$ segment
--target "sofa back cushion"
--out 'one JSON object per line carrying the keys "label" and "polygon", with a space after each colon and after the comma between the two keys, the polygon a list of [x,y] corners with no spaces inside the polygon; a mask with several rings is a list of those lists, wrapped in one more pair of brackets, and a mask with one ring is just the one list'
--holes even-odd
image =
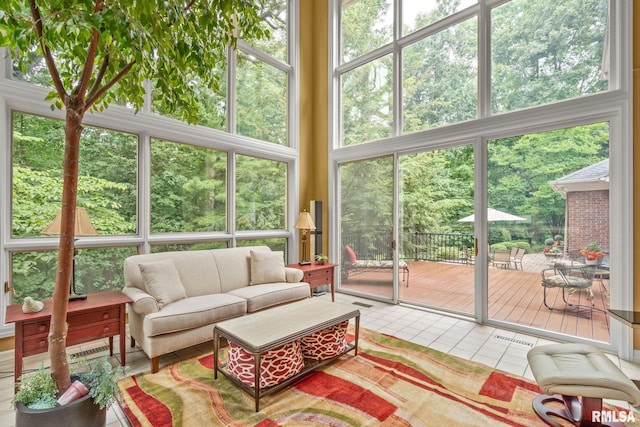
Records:
{"label": "sofa back cushion", "polygon": [[138,264],[147,292],[157,300],[160,309],[166,304],[186,298],[186,293],[178,272],[172,260],[167,259]]}
{"label": "sofa back cushion", "polygon": [[222,292],[228,292],[239,288],[248,286],[251,280],[251,251],[263,251],[271,252],[270,248],[266,246],[253,246],[249,247],[242,247],[223,249],[215,249],[211,251],[218,267],[219,278],[221,286]]}
{"label": "sofa back cushion", "polygon": [[216,262],[210,250],[198,250],[194,251],[163,252],[150,254],[136,255],[126,258],[124,264],[125,286],[130,286],[138,288],[146,292],[147,290],[139,266],[140,263],[145,263],[166,260],[172,260],[177,271],[185,291],[186,296],[190,297],[221,292],[220,279]]}

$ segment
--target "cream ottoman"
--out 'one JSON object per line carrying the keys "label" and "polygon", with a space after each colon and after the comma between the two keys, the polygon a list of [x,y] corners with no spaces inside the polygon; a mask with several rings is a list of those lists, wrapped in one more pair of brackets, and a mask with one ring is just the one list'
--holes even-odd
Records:
{"label": "cream ottoman", "polygon": [[[582,344],[555,344],[532,348],[528,353],[527,357],[534,376],[540,388],[547,395],[538,395],[533,402],[533,410],[550,426],[560,426],[550,416],[558,417],[568,421],[577,426],[601,426],[602,398],[625,401],[634,406],[640,405],[640,391],[632,381],[600,350],[594,347]],[[563,403],[564,408],[552,408],[544,405],[551,402]]]}

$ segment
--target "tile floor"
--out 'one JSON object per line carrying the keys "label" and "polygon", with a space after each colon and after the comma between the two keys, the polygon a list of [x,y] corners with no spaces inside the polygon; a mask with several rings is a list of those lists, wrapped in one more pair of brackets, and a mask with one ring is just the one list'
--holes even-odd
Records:
{"label": "tile floor", "polygon": [[[534,346],[553,343],[545,339],[474,323],[446,315],[400,305],[394,305],[363,299],[342,294],[336,294],[336,303],[357,305],[361,312],[361,326],[401,338],[467,359],[479,362],[513,374],[533,379],[526,357],[528,350]],[[0,352],[0,426],[14,427],[15,415],[10,403],[13,396],[13,351]],[[127,348],[127,364],[131,374],[149,371],[149,360],[143,352],[136,348]],[[206,353],[212,351],[211,344],[202,344],[162,357],[160,363],[161,367],[178,360]],[[91,358],[108,354],[108,341],[104,340],[76,346],[69,349],[70,354],[81,352]],[[113,405],[109,410],[107,416],[107,427],[130,426],[119,406]],[[611,359],[632,379],[640,380],[640,365],[620,360],[612,354]],[[43,361],[47,367],[48,359],[47,353],[29,357],[24,360],[25,369],[37,369]],[[629,408],[628,402],[611,402],[623,408]],[[116,353],[119,352],[116,339],[114,344]],[[320,297],[330,299],[330,294]],[[117,363],[118,358],[114,358],[112,363]]]}

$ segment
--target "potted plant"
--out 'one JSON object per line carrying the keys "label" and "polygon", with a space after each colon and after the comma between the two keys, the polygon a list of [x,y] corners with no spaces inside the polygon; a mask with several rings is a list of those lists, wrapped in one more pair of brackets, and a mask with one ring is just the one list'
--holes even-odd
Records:
{"label": "potted plant", "polygon": [[316,263],[322,265],[329,262],[329,257],[321,254],[316,254],[314,257]]}
{"label": "potted plant", "polygon": [[[72,427],[79,426],[104,426],[106,422],[106,409],[113,404],[119,391],[116,381],[125,375],[125,368],[119,367],[114,369],[106,357],[102,357],[88,364],[81,359],[73,360],[70,364],[75,367],[85,363],[88,369],[71,375],[72,385],[66,394],[60,396],[58,388],[51,373],[44,368],[44,364],[36,371],[21,378],[17,391],[12,401],[16,411],[16,427],[39,426],[43,425]],[[74,394],[74,387],[82,392],[76,392],[74,397],[68,397]]]}
{"label": "potted plant", "polygon": [[196,123],[198,111],[196,78],[215,92],[220,77],[212,71],[218,63],[225,61],[228,48],[236,46],[239,33],[245,39],[268,36],[268,31],[262,28],[258,4],[239,0],[215,0],[204,3],[169,0],[160,3],[149,0],[133,2],[114,2],[96,1],[93,7],[72,3],[61,9],[57,2],[6,0],[0,14],[0,46],[7,47],[17,66],[24,70],[37,58],[42,58],[49,73],[51,90],[46,99],[52,101],[52,108],[65,109],[65,131],[61,223],[48,343],[51,371],[59,393],[66,391],[71,384],[66,348],[66,321],[74,251],[74,225],[76,214],[80,145],[85,114],[89,111],[100,111],[115,103],[128,103],[136,112],[143,107],[145,96],[145,81],[149,80],[163,92],[156,100],[161,111],[174,111],[189,123]]}
{"label": "potted plant", "polygon": [[605,255],[600,245],[595,241],[591,241],[590,243],[580,250],[580,254],[582,254],[585,258],[585,264],[597,264]]}
{"label": "potted plant", "polygon": [[[555,236],[556,238],[547,238],[545,241],[545,247],[542,251],[547,259],[555,259],[562,256],[562,251],[559,245],[560,241],[563,240],[561,236]],[[561,239],[555,239],[558,237]]]}

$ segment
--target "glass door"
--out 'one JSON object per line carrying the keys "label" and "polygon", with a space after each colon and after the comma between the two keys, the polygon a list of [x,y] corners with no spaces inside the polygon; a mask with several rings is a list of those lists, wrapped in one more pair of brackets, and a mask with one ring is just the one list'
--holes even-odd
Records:
{"label": "glass door", "polygon": [[476,260],[473,213],[474,207],[474,150],[471,144],[449,148],[399,155],[399,212],[400,224],[399,299],[403,302],[469,315],[474,314],[474,267]]}
{"label": "glass door", "polygon": [[[610,210],[609,205],[609,122],[600,122],[492,140],[487,144],[488,176],[488,235],[491,254],[488,269],[488,315],[490,319],[603,342],[610,342],[608,311],[611,288],[616,293],[615,284],[609,285]],[[569,282],[577,286],[564,289],[556,285]]]}
{"label": "glass door", "polygon": [[394,278],[397,268],[394,264],[395,248],[393,233],[394,158],[390,156],[341,164],[339,168],[340,182],[339,222],[340,246],[340,273],[339,289],[344,292],[362,295],[376,299],[394,300]]}

